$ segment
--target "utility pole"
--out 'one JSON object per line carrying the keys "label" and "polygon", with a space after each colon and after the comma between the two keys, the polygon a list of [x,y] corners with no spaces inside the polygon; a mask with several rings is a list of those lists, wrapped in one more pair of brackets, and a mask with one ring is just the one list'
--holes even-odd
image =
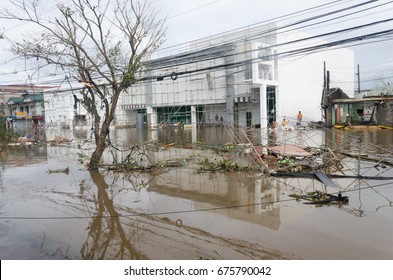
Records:
{"label": "utility pole", "polygon": [[326,70],[326,62],[324,62],[324,70],[323,68],[324,74],[324,84],[323,93],[322,104],[322,108],[324,115],[326,128],[331,126],[331,114],[330,112],[331,110],[329,102],[330,82],[330,72]]}
{"label": "utility pole", "polygon": [[325,100],[324,100],[326,104],[326,99],[327,91],[326,93],[327,88],[327,84],[326,69],[326,62],[324,62],[324,86]]}
{"label": "utility pole", "polygon": [[357,97],[360,97],[360,90],[361,92],[360,87],[360,72],[359,63],[357,66],[357,74],[356,72],[358,83],[358,92],[359,96]]}
{"label": "utility pole", "polygon": [[327,86],[326,84],[327,94],[331,93],[330,92],[330,71],[327,71],[326,74],[327,75],[326,80]]}
{"label": "utility pole", "polygon": [[327,120],[327,108],[326,110],[327,102],[327,87],[326,70],[326,62],[324,62],[323,73],[324,71],[324,78],[323,93],[322,104],[323,116],[325,119],[325,125],[326,127],[328,123]]}

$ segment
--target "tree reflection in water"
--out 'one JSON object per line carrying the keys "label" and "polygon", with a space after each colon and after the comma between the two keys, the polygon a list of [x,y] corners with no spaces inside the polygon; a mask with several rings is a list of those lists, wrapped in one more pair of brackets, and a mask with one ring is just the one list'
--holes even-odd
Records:
{"label": "tree reflection in water", "polygon": [[120,217],[113,204],[107,192],[109,186],[106,182],[103,175],[96,171],[89,171],[93,182],[97,186],[96,209],[96,213],[91,223],[88,228],[88,236],[81,249],[81,255],[83,259],[146,259],[147,257],[139,252],[132,244],[127,235],[120,220]]}

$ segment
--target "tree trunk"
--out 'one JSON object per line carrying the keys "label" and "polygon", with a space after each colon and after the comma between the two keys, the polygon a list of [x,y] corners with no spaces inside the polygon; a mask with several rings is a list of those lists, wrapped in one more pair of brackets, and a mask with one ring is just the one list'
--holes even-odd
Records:
{"label": "tree trunk", "polygon": [[102,126],[100,134],[98,138],[98,141],[96,141],[96,147],[90,158],[89,169],[92,170],[96,170],[98,169],[101,158],[106,148],[106,141],[107,137],[109,134],[109,126],[105,121]]}
{"label": "tree trunk", "polygon": [[[111,99],[111,103],[105,103],[106,108],[105,113],[105,119],[102,124],[101,128],[99,132],[99,135],[95,134],[96,147],[90,158],[89,169],[92,170],[97,170],[103,154],[106,148],[107,144],[106,140],[109,134],[110,130],[110,125],[114,118],[116,109],[120,94],[123,89],[115,87],[116,89],[113,94]],[[99,113],[96,110],[94,120],[96,129],[94,130],[96,131],[99,129],[100,117]]]}

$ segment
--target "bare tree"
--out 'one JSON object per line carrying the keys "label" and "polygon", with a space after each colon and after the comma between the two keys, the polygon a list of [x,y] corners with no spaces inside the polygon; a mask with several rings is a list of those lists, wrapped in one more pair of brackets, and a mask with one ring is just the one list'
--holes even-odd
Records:
{"label": "bare tree", "polygon": [[149,58],[151,53],[161,45],[166,34],[165,19],[160,18],[155,8],[146,0],[74,0],[68,1],[64,4],[57,4],[57,9],[45,18],[42,12],[42,8],[39,0],[9,0],[9,7],[0,9],[0,18],[18,20],[33,24],[39,27],[21,40],[13,43],[11,49],[14,54],[27,58],[43,60],[46,65],[56,65],[69,72],[83,85],[81,92],[83,96],[83,103],[93,118],[94,134],[96,147],[90,158],[90,169],[97,169],[103,153],[106,147],[110,126],[115,116],[115,112],[120,95],[123,91],[139,80],[144,62]]}

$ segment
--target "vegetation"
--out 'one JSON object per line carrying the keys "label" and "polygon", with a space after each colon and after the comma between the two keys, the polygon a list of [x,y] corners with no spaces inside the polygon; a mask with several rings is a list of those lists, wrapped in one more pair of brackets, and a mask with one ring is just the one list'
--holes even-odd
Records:
{"label": "vegetation", "polygon": [[5,123],[1,120],[0,121],[0,143],[2,144],[6,144],[12,142],[14,138],[15,140],[16,135],[14,134],[12,130],[6,129]]}
{"label": "vegetation", "polygon": [[224,158],[216,162],[211,161],[207,158],[206,158],[200,163],[204,166],[200,170],[207,171],[241,171],[243,172],[252,170],[252,167],[248,166],[243,167],[238,164],[234,161],[227,159]]}

